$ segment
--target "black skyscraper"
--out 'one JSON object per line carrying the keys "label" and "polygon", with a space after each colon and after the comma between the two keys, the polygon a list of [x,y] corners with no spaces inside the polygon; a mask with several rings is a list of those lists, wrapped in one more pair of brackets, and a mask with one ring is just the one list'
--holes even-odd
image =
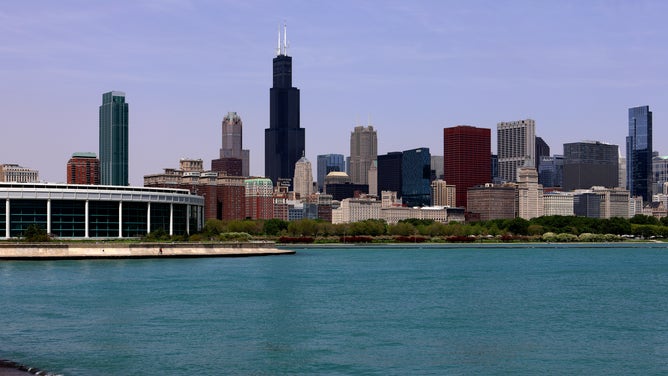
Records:
{"label": "black skyscraper", "polygon": [[299,89],[292,86],[292,58],[287,55],[287,40],[284,27],[283,42],[281,46],[280,30],[278,43],[277,55],[273,60],[273,86],[270,90],[270,127],[265,130],[265,175],[276,184],[281,180],[292,184],[294,174],[295,164],[302,156],[305,150],[305,130],[300,127],[300,108]]}

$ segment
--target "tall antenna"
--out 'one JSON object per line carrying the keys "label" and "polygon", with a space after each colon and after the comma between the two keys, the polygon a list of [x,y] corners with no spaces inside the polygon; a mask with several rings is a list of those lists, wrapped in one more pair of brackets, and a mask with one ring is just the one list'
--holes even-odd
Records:
{"label": "tall antenna", "polygon": [[283,44],[283,54],[287,56],[288,52],[287,53],[288,48],[287,37],[287,26],[284,20],[284,30],[283,35],[284,39]]}
{"label": "tall antenna", "polygon": [[279,22],[278,29],[278,41],[277,45],[276,54],[277,56],[281,55],[281,35],[280,24]]}

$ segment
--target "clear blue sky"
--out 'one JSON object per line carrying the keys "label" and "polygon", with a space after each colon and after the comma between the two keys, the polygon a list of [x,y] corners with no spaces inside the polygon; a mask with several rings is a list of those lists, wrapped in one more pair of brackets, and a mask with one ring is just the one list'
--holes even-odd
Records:
{"label": "clear blue sky", "polygon": [[561,153],[565,141],[596,140],[617,144],[624,150],[628,106],[649,105],[654,114],[654,150],[667,154],[665,122],[668,106],[668,1],[233,1],[32,1],[8,0],[0,8],[0,114],[1,132],[0,163],[16,163],[39,170],[43,181],[65,182],[65,164],[74,151],[98,151],[98,109],[103,91],[126,91],[130,109],[130,184],[143,185],[142,175],[161,172],[164,167],[177,167],[181,157],[202,158],[207,168],[221,146],[221,120],[228,111],[238,111],[244,122],[244,147],[251,150],[251,174],[264,174],[264,129],[268,127],[272,61],[275,51],[278,24],[287,21],[294,83],[301,90],[301,124],[306,130],[306,156],[315,164],[317,154],[334,153],[349,154],[349,134],[356,124],[370,122],[378,131],[379,154],[427,146],[433,155],[442,155],[442,128],[463,124],[492,128],[494,152],[497,122],[532,118],[536,120],[537,134],[547,141],[553,153]]}

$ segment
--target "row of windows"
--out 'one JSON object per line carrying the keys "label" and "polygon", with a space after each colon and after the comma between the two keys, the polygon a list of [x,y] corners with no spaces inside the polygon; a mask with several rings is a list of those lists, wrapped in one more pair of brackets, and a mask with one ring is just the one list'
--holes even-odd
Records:
{"label": "row of windows", "polygon": [[[57,237],[84,237],[86,228],[85,203],[81,201],[67,200],[51,200],[51,233]],[[47,230],[47,200],[11,200],[9,217],[10,221],[9,232],[10,237],[17,237],[22,235],[29,225],[35,224]],[[90,237],[119,237],[119,202],[91,201],[89,205],[88,227]],[[122,237],[138,237],[146,234],[148,225],[148,202],[122,202]],[[172,229],[174,235],[183,235],[187,233],[188,221],[192,230],[197,229],[199,224],[198,211],[193,209],[189,218],[187,205],[174,204],[173,209]],[[160,229],[169,232],[170,222],[170,204],[162,203],[151,203],[151,232]],[[6,237],[6,201],[2,200],[0,204],[0,237]]]}

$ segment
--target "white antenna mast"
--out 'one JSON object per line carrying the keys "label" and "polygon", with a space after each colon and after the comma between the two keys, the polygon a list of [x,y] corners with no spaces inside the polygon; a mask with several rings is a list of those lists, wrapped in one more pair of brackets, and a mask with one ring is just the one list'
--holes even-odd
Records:
{"label": "white antenna mast", "polygon": [[287,56],[288,52],[287,53],[288,48],[287,39],[287,26],[284,20],[284,31],[283,35],[284,39],[283,48],[283,54]]}
{"label": "white antenna mast", "polygon": [[281,55],[281,35],[280,24],[279,22],[278,29],[278,40],[276,52],[276,56]]}

